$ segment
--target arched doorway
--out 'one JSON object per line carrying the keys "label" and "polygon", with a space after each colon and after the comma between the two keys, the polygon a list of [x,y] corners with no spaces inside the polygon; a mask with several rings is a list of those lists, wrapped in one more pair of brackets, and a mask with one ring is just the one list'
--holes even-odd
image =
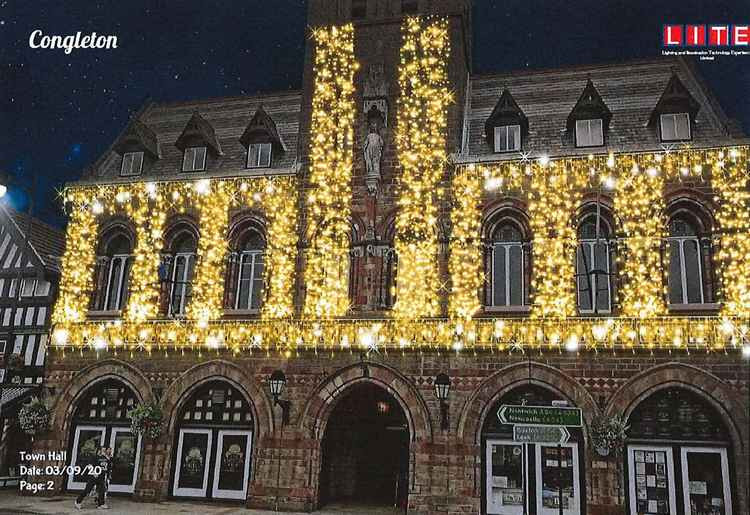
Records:
{"label": "arched doorway", "polygon": [[626,460],[630,513],[634,515],[642,513],[710,515],[732,515],[732,495],[730,474],[731,436],[719,413],[701,396],[686,388],[671,387],[657,391],[639,403],[630,414]]}
{"label": "arched doorway", "polygon": [[320,477],[320,505],[343,504],[352,504],[378,506],[405,506],[408,496],[409,432],[406,415],[398,401],[382,387],[370,382],[362,382],[352,386],[341,396],[329,417],[322,443],[322,463]]}
{"label": "arched doorway", "polygon": [[212,380],[197,387],[181,405],[177,416],[173,463],[172,493],[174,497],[231,499],[242,500],[246,499],[250,473],[254,419],[249,401],[238,388],[224,380]]}
{"label": "arched doorway", "polygon": [[483,512],[489,515],[559,515],[561,503],[564,515],[585,515],[584,442],[581,428],[569,427],[570,441],[560,444],[520,443],[514,441],[513,425],[501,423],[497,413],[502,405],[550,406],[565,403],[561,396],[546,388],[535,384],[525,384],[506,393],[491,407],[483,425],[481,434],[483,470],[483,489],[482,506]]}
{"label": "arched doorway", "polygon": [[[76,404],[71,426],[71,458],[70,465],[84,467],[96,453],[99,447],[111,447],[113,451],[113,465],[108,492],[133,493],[141,454],[141,438],[131,432],[128,411],[134,408],[139,400],[133,389],[122,381],[115,378],[109,378],[97,382],[86,389]],[[74,491],[84,489],[87,477],[79,474],[70,474],[67,480],[67,489]]]}

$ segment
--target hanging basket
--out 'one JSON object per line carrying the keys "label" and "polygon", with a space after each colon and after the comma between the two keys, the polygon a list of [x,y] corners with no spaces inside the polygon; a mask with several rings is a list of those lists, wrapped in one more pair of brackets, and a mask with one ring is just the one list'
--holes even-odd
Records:
{"label": "hanging basket", "polygon": [[51,413],[46,404],[36,397],[33,397],[30,402],[22,406],[19,412],[18,418],[20,427],[26,434],[33,435],[45,432],[49,429],[51,417]]}
{"label": "hanging basket", "polygon": [[613,452],[618,456],[622,451],[627,435],[628,426],[624,418],[618,415],[610,417],[598,417],[593,421],[591,429],[591,438],[593,447],[600,456],[608,456]]}
{"label": "hanging basket", "polygon": [[160,406],[155,403],[140,403],[126,414],[131,420],[131,430],[134,434],[143,435],[148,438],[152,439],[156,439],[161,435],[163,427],[163,414]]}

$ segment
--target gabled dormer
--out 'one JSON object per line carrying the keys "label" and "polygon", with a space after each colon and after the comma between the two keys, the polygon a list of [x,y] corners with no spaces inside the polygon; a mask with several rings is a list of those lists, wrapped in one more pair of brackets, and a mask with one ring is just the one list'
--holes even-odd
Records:
{"label": "gabled dormer", "polygon": [[159,158],[157,138],[154,132],[142,122],[134,118],[112,148],[119,154],[121,159],[120,170],[120,176],[135,176],[139,175],[155,161]]}
{"label": "gabled dormer", "polygon": [[270,167],[273,160],[273,156],[286,151],[286,147],[278,132],[275,122],[261,106],[257,110],[240,138],[240,142],[246,147],[247,151],[246,168],[266,168]]}
{"label": "gabled dormer", "polygon": [[591,80],[589,79],[580,97],[568,117],[566,126],[569,132],[573,132],[576,147],[591,147],[604,145],[605,139],[612,116],[611,112]]}
{"label": "gabled dormer", "polygon": [[486,139],[494,152],[503,152],[520,151],[523,147],[523,141],[528,135],[528,119],[514,99],[509,90],[505,87],[499,100],[485,124]]}
{"label": "gabled dormer", "polygon": [[692,139],[692,130],[696,115],[700,108],[700,104],[693,97],[674,72],[652,113],[648,123],[649,127],[658,127],[660,139],[665,142],[674,141],[683,141]]}
{"label": "gabled dormer", "polygon": [[175,143],[176,147],[183,151],[183,171],[200,171],[205,170],[209,157],[216,157],[222,154],[221,148],[213,127],[210,123],[206,120],[196,111],[192,116],[181,134]]}

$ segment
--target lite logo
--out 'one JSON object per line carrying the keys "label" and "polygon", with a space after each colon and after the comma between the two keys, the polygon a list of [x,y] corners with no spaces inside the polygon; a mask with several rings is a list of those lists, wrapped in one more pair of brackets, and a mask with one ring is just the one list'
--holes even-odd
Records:
{"label": "lite logo", "polygon": [[750,46],[750,25],[746,24],[742,25],[689,25],[663,25],[663,46],[667,47],[704,46],[734,46],[745,47]]}

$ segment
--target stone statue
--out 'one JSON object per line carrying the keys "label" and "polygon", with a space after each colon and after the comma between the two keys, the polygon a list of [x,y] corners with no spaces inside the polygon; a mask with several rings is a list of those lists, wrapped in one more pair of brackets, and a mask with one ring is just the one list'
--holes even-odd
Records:
{"label": "stone statue", "polygon": [[372,195],[376,194],[381,176],[381,162],[384,144],[383,140],[379,133],[379,122],[377,117],[368,117],[369,132],[364,144],[363,150],[366,167],[366,183],[369,193]]}

